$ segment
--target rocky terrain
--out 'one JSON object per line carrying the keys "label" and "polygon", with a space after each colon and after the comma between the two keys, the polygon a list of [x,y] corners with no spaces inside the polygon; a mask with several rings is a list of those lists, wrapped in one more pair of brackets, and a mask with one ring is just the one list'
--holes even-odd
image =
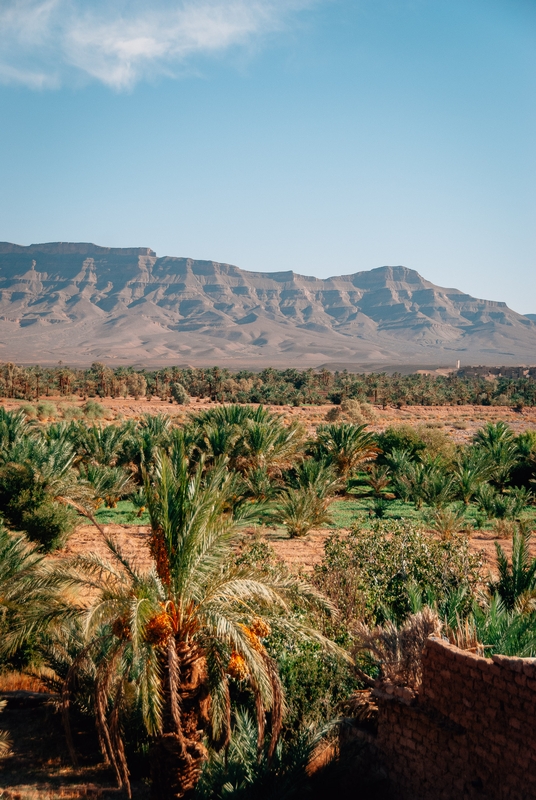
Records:
{"label": "rocky terrain", "polygon": [[476,299],[456,289],[438,287],[404,266],[389,266],[323,280],[287,272],[260,273],[217,262],[158,256],[148,248],[109,248],[83,243],[56,243],[22,246],[0,242],[0,360],[27,363],[85,365],[97,360],[113,364],[159,366],[168,364],[219,365],[239,368],[275,366],[381,369],[402,364],[419,366],[455,366],[458,359],[464,364],[533,364],[536,360],[536,318],[518,314],[502,303]]}

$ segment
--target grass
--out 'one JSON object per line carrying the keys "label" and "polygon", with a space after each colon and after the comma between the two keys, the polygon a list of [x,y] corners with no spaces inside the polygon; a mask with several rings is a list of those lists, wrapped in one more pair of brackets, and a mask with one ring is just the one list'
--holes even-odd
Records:
{"label": "grass", "polygon": [[[332,530],[349,529],[357,522],[366,527],[371,526],[375,519],[373,511],[373,498],[359,498],[350,494],[348,498],[334,501],[330,509],[333,521],[327,527]],[[132,502],[126,500],[118,502],[117,507],[112,509],[101,506],[95,515],[98,523],[105,525],[118,525],[145,526],[150,524],[148,512],[144,511],[141,517],[137,517],[137,509]],[[425,524],[432,509],[426,506],[419,510],[411,503],[407,503],[400,500],[391,500],[387,502],[384,520],[403,520]],[[475,505],[470,505],[466,511],[466,518],[468,526],[490,530],[494,528],[495,521],[483,518]],[[532,527],[536,527],[536,506],[530,506],[525,509],[524,517]]]}
{"label": "grass", "polygon": [[[371,526],[375,519],[373,511],[373,498],[354,498],[350,495],[349,499],[337,500],[331,505],[332,523],[328,527],[333,530],[348,529],[358,522],[365,527]],[[400,500],[387,501],[385,513],[383,519],[388,520],[405,520],[425,524],[432,509],[426,505],[418,511],[412,503],[407,503]],[[465,514],[468,526],[490,530],[494,528],[495,520],[483,518],[475,505],[469,505]],[[536,527],[536,506],[527,506],[522,517],[527,520],[529,526]]]}
{"label": "grass", "polygon": [[[353,498],[335,501],[330,508],[333,520],[329,528],[334,529],[346,529],[351,527],[358,521],[368,526],[372,520],[371,513],[374,501],[370,498]],[[422,520],[422,513],[416,510],[413,505],[397,500],[393,500],[388,502],[384,519],[418,521]]]}
{"label": "grass", "polygon": [[141,517],[137,516],[138,510],[131,501],[124,500],[118,502],[116,508],[108,508],[103,505],[97,511],[95,515],[96,520],[101,524],[138,525],[149,525],[149,516],[147,511],[144,511]]}

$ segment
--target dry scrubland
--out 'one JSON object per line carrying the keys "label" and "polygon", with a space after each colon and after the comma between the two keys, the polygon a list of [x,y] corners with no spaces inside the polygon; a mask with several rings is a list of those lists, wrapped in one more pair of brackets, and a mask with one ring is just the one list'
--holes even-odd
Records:
{"label": "dry scrubland", "polygon": [[[374,431],[382,431],[391,426],[407,425],[414,426],[424,425],[443,429],[456,442],[464,443],[470,441],[475,432],[487,422],[505,421],[517,434],[536,427],[536,407],[525,407],[520,414],[509,406],[483,406],[465,405],[443,406],[410,406],[400,409],[390,407],[372,406],[376,419],[369,427]],[[153,397],[138,399],[95,398],[108,412],[106,416],[110,422],[116,419],[136,419],[147,413],[167,413],[179,422],[185,421],[189,413],[219,405],[206,399],[192,398],[189,407],[181,407]],[[264,404],[271,412],[302,421],[309,432],[313,432],[316,426],[325,422],[326,414],[336,407],[331,404],[296,407]],[[41,400],[54,405],[58,419],[62,419],[65,409],[75,408],[82,409],[86,401],[74,396],[70,398],[50,396]],[[2,404],[8,411],[29,405],[27,401],[2,398]]]}

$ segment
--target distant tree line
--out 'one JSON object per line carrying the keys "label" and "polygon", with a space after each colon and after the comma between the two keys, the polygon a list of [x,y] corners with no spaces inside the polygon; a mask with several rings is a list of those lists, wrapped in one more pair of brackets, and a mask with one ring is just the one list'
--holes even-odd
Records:
{"label": "distant tree line", "polygon": [[184,368],[172,367],[154,370],[125,367],[112,368],[96,362],[86,369],[69,368],[60,364],[56,367],[23,367],[10,363],[0,364],[0,397],[33,400],[49,396],[79,396],[85,399],[96,397],[155,397],[181,403],[189,396],[233,403],[259,403],[275,405],[291,405],[332,403],[338,405],[347,400],[399,407],[417,405],[425,406],[467,404],[480,405],[506,405],[519,409],[536,404],[536,369],[525,374],[518,369],[518,377],[455,373],[445,376],[418,374],[407,375],[379,373],[353,374],[346,371],[309,370],[267,368],[259,372],[244,370],[235,372],[221,368]]}

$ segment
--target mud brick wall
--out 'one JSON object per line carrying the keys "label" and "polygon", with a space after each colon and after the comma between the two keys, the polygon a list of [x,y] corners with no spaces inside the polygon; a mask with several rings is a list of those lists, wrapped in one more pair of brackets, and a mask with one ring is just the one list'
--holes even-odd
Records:
{"label": "mud brick wall", "polygon": [[491,659],[480,658],[438,639],[428,639],[424,654],[422,687],[416,698],[406,697],[400,692],[391,696],[379,691],[379,717],[377,743],[398,796],[404,800],[461,800],[466,797],[493,800],[536,800],[536,660],[495,656]]}

